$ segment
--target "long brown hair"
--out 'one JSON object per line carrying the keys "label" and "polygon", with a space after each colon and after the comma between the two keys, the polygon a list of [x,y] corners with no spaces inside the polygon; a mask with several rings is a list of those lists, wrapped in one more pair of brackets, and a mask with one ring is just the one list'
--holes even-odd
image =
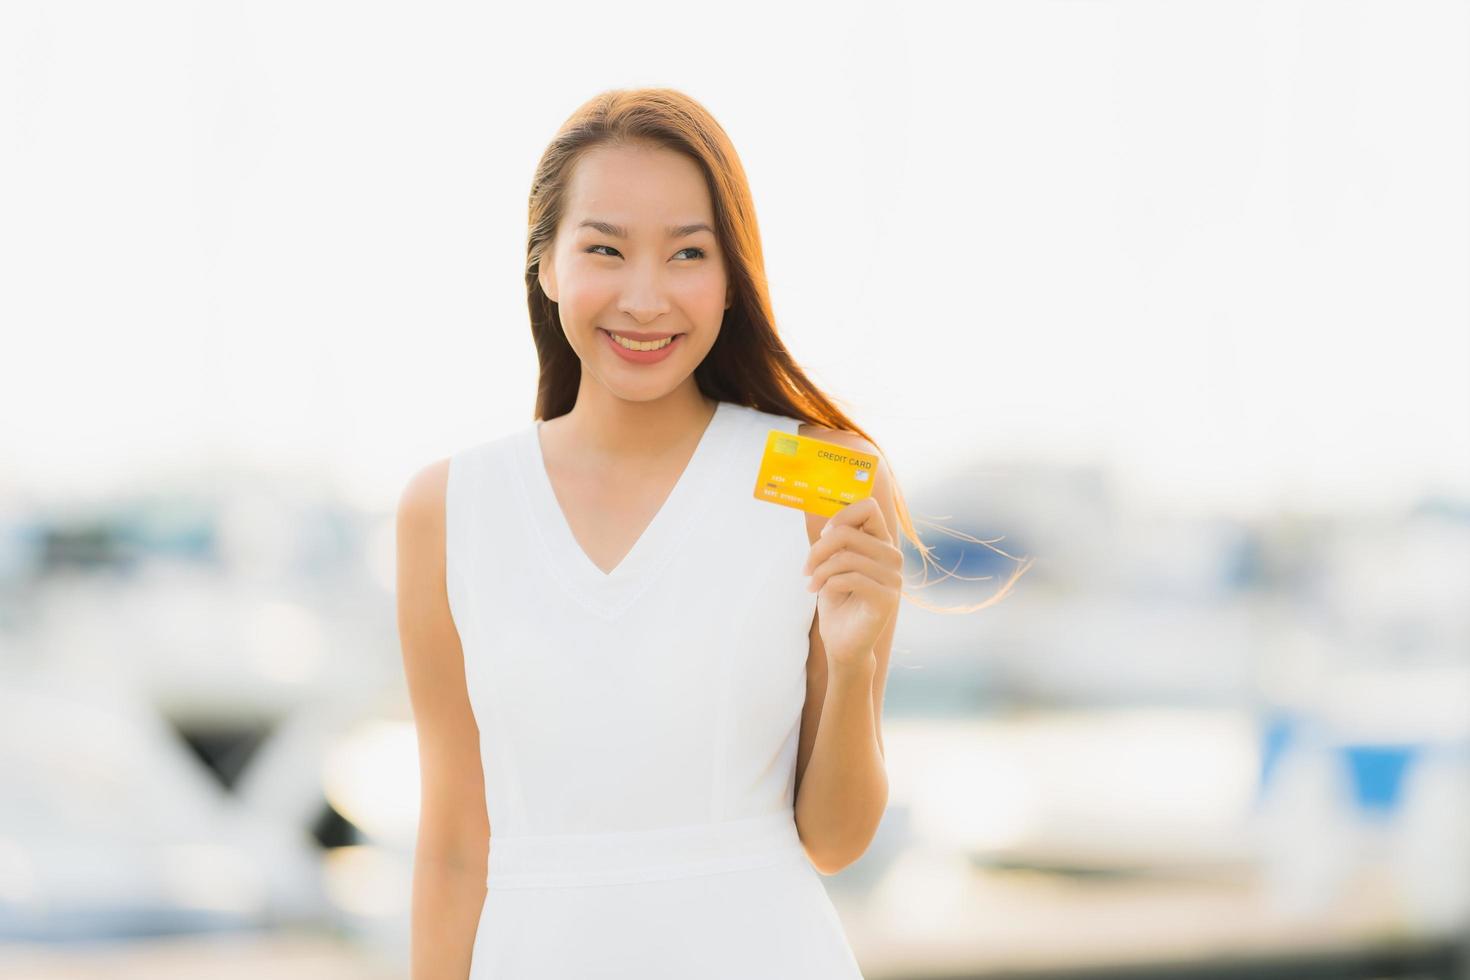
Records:
{"label": "long brown hair", "polygon": [[[704,396],[856,434],[877,443],[832,402],[798,367],[775,329],[754,205],[744,169],[725,131],[698,101],[672,88],[608,89],[587,101],[567,119],[551,141],[537,165],[530,194],[525,278],[530,319],[540,367],[535,418],[550,419],[571,411],[580,385],[580,361],[563,334],[557,307],[542,290],[538,280],[539,262],[551,247],[561,219],[570,176],[578,159],[591,148],[603,146],[657,145],[690,157],[703,171],[713,204],[715,231],[726,259],[732,299],[715,343],[693,374]],[[927,572],[931,551],[918,536],[895,476],[893,493],[902,531],[917,548]],[[1028,559],[997,594],[981,603],[957,609],[939,609],[904,591],[903,595],[921,607],[937,611],[974,611],[999,601],[1031,563]],[[949,535],[992,546],[987,542],[925,522]]]}

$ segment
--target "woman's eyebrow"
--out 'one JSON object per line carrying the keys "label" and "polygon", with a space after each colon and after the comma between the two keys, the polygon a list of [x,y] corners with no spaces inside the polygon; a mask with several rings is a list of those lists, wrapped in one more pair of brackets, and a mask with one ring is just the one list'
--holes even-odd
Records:
{"label": "woman's eyebrow", "polygon": [[[579,223],[578,228],[589,227],[609,236],[627,239],[629,236],[626,228],[604,221],[596,219],[585,219]],[[669,236],[674,238],[683,237],[702,230],[713,234],[713,230],[708,224],[700,222],[690,224],[671,226],[667,226],[665,230]]]}

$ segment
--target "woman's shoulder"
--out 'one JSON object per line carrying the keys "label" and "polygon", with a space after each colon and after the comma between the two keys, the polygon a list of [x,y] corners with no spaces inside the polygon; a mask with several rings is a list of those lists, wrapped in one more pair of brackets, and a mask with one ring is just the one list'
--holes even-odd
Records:
{"label": "woman's shoulder", "polygon": [[523,427],[505,432],[491,438],[465,444],[446,455],[421,465],[409,475],[400,493],[398,504],[399,519],[421,524],[442,525],[444,514],[447,488],[454,472],[509,450],[515,438],[523,432]]}
{"label": "woman's shoulder", "polygon": [[421,466],[410,475],[400,493],[397,505],[398,520],[401,527],[432,530],[443,526],[445,495],[453,455],[440,458]]}
{"label": "woman's shoulder", "polygon": [[534,421],[511,427],[494,436],[464,445],[452,452],[449,458],[455,462],[482,457],[508,451],[515,445],[516,440],[527,434],[536,423]]}

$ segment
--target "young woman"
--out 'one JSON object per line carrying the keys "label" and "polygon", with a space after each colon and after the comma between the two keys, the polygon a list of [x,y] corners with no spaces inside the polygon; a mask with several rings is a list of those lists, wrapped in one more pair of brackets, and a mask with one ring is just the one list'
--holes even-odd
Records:
{"label": "young woman", "polygon": [[531,191],[526,288],[541,372],[534,423],[425,467],[407,485],[398,508],[398,612],[403,656],[420,748],[422,796],[412,899],[412,977],[822,980],[862,976],[820,879],[856,861],[870,843],[888,800],[880,724],[884,684],[903,583],[899,528],[919,543],[886,465],[879,468],[871,497],[826,518],[754,499],[753,488],[769,430],[804,434],[882,455],[797,368],[773,326],[754,209],[742,167],[725,133],[698,102],[670,89],[608,91],[585,104],[563,125],[539,164]]}

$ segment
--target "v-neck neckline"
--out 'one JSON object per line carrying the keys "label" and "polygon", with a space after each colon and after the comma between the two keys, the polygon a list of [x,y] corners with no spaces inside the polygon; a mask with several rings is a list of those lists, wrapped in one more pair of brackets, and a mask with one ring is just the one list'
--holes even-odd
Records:
{"label": "v-neck neckline", "polygon": [[694,511],[703,496],[702,487],[722,457],[723,435],[728,429],[733,404],[719,401],[691,456],[658,510],[620,561],[608,573],[592,561],[574,535],[549,476],[540,437],[541,419],[524,429],[521,455],[523,475],[531,517],[554,571],[586,603],[607,616],[616,615],[633,600],[650,578],[670,558],[690,526]]}

